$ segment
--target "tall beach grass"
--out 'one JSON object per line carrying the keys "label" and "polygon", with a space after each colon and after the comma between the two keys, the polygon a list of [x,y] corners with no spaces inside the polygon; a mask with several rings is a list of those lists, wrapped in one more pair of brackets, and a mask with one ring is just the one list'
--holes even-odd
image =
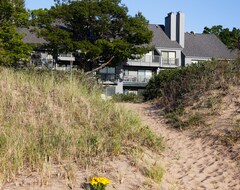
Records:
{"label": "tall beach grass", "polygon": [[128,147],[137,147],[145,146],[157,151],[162,150],[161,138],[156,137],[147,127],[142,125],[139,118],[131,112],[115,106],[113,102],[100,100],[100,89],[93,79],[79,73],[71,75],[67,73],[59,73],[51,71],[46,71],[24,70],[18,71],[0,66],[0,176],[2,182],[14,179],[17,173],[25,170],[41,172],[44,163],[58,164],[65,160],[73,161],[83,168],[89,166],[93,166],[107,157],[111,157],[128,152]]}

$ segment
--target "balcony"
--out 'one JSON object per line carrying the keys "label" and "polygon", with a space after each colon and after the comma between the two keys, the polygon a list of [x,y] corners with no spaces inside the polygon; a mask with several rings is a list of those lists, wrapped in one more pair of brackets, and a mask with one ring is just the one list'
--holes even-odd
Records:
{"label": "balcony", "polygon": [[125,75],[123,79],[123,82],[124,86],[138,86],[145,87],[146,85],[149,81],[151,77],[152,76],[135,76]]}
{"label": "balcony", "polygon": [[163,59],[162,57],[161,63],[161,67],[167,67],[165,68],[169,67],[172,68],[180,66],[179,65],[179,59],[175,58]]}
{"label": "balcony", "polygon": [[124,64],[128,66],[136,66],[153,67],[162,67],[166,68],[170,67],[170,68],[174,67],[178,67],[179,65],[179,60],[178,58],[168,59],[164,59],[160,56],[153,55],[155,56],[150,55],[146,55],[139,59],[133,59],[135,60],[129,59],[128,62]]}
{"label": "balcony", "polygon": [[75,61],[75,57],[71,54],[59,54],[58,59],[58,60],[63,61]]}
{"label": "balcony", "polygon": [[99,76],[99,80],[104,84],[116,84],[118,79],[118,75],[117,74],[107,73],[99,73],[98,76]]}
{"label": "balcony", "polygon": [[146,55],[144,56],[140,59],[129,59],[127,63],[126,64],[126,65],[133,66],[138,66],[153,67],[160,67],[161,63],[161,56],[154,56],[150,55]]}

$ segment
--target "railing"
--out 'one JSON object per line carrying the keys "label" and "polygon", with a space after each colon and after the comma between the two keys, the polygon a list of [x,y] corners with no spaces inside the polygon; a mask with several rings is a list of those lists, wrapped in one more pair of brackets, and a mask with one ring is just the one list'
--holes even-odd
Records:
{"label": "railing", "polygon": [[97,74],[99,75],[100,82],[101,81],[105,83],[110,83],[108,82],[115,83],[116,83],[118,78],[118,75],[117,74],[105,73],[101,73]]}
{"label": "railing", "polygon": [[151,76],[135,76],[125,75],[123,79],[124,82],[140,83],[146,83],[150,80]]}
{"label": "railing", "polygon": [[67,53],[68,54],[61,53],[63,54],[59,54],[58,59],[62,61],[75,61],[75,57],[71,54]]}
{"label": "railing", "polygon": [[162,59],[162,66],[179,66],[179,59],[175,58],[172,58],[168,59]]}
{"label": "railing", "polygon": [[63,53],[59,54],[59,57],[73,57],[73,55],[69,53]]}
{"label": "railing", "polygon": [[150,55],[146,55],[144,56],[140,59],[129,59],[127,63],[128,65],[137,66],[147,66],[156,67],[160,67],[161,63],[161,56],[154,56]]}
{"label": "railing", "polygon": [[132,66],[141,66],[158,67],[175,67],[179,66],[179,60],[180,59],[176,58],[165,59],[160,56],[155,55],[155,56],[150,55],[146,55],[139,59],[129,59],[127,63],[125,64]]}

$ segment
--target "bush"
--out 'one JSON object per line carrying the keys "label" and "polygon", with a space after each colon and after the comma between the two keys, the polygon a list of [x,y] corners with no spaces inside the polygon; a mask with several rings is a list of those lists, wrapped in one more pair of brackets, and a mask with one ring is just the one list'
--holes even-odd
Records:
{"label": "bush", "polygon": [[161,72],[153,77],[149,82],[147,86],[143,97],[147,100],[154,99],[158,99],[159,103],[165,107],[169,110],[176,110],[180,106],[197,98],[204,92],[209,90],[218,89],[227,89],[230,84],[239,84],[240,64],[240,60],[236,60],[235,62],[229,63],[225,61],[214,61],[195,64],[186,67],[166,70],[161,71]]}

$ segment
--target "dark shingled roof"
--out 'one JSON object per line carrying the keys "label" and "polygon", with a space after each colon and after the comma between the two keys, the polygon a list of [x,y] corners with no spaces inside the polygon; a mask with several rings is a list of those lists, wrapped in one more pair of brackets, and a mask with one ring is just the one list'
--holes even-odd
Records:
{"label": "dark shingled roof", "polygon": [[36,34],[37,33],[31,32],[31,29],[25,28],[17,28],[18,33],[23,34],[23,40],[25,43],[34,44],[40,44],[47,43],[46,40],[45,40],[42,38],[37,37]]}
{"label": "dark shingled roof", "polygon": [[163,30],[160,25],[150,24],[149,23],[148,29],[152,31],[153,31],[154,35],[152,41],[150,45],[157,47],[168,48],[173,48],[173,49],[175,48],[180,49],[178,48],[182,49],[182,47],[175,41],[171,41],[168,37]]}
{"label": "dark shingled roof", "polygon": [[[154,36],[150,45],[152,46],[164,48],[182,49],[182,47],[175,41],[171,41],[168,37],[163,30],[160,25],[151,24],[148,25],[149,30],[153,31]],[[24,35],[23,40],[26,43],[38,44],[47,43],[45,39],[37,37],[36,33],[32,32],[31,33],[31,29],[23,28],[18,28],[17,30],[19,33]]]}
{"label": "dark shingled roof", "polygon": [[233,57],[232,53],[231,52],[215,35],[211,34],[197,34],[185,33],[185,46],[183,50],[183,54],[186,56],[193,57],[209,58],[224,59],[232,59]]}

